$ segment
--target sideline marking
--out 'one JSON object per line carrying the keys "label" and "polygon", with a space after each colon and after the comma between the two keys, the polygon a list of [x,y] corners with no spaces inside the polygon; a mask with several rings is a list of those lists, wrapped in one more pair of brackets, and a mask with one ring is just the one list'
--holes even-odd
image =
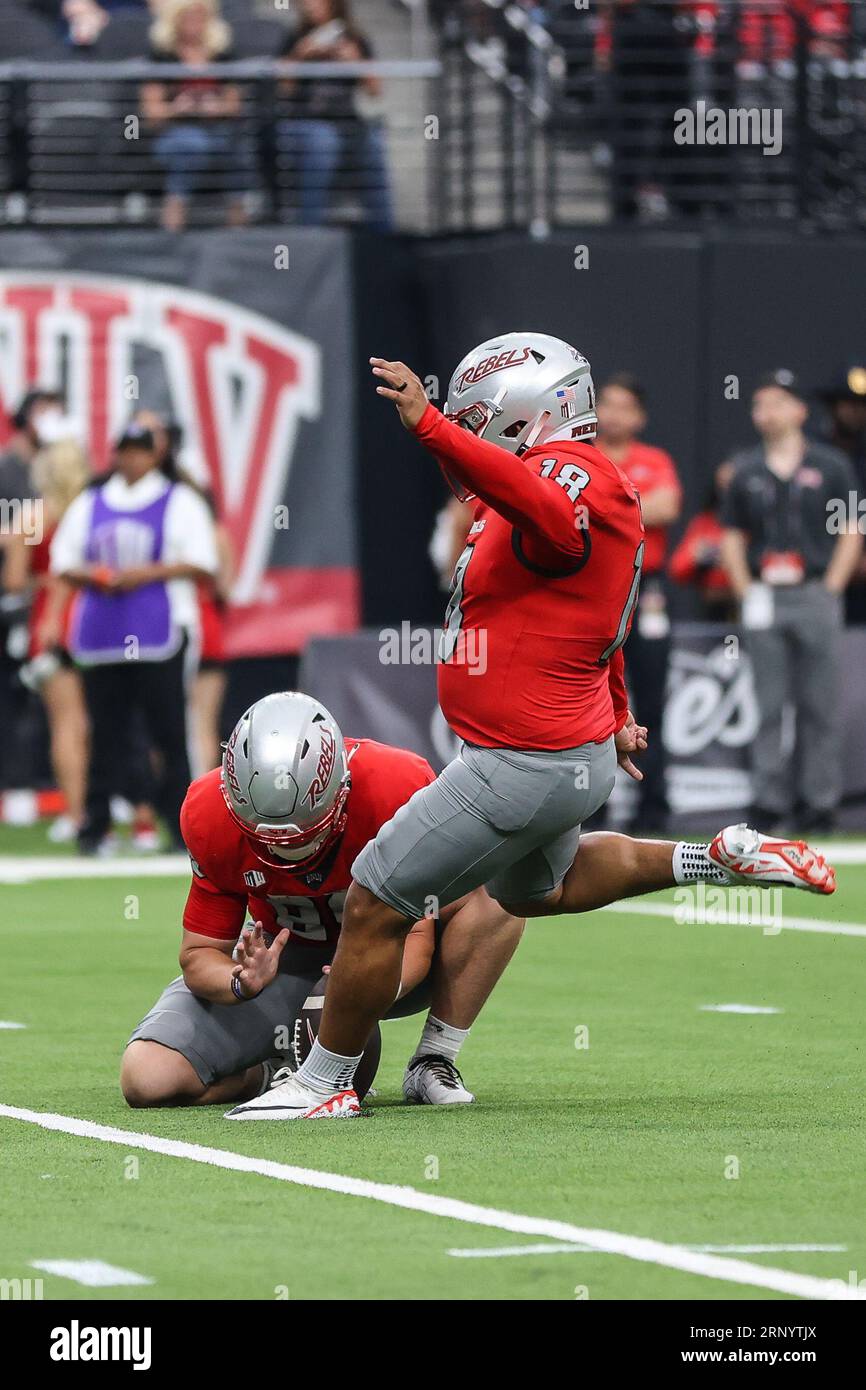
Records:
{"label": "sideline marking", "polygon": [[[777,936],[789,930],[835,935],[866,937],[866,926],[862,923],[842,922],[824,919],[783,915],[780,933],[772,933]],[[646,902],[635,899],[625,899],[616,903],[605,905],[600,911],[618,913],[625,916],[639,915],[673,919],[682,914],[682,909],[674,904]],[[763,929],[764,924],[760,922],[743,922],[736,910],[730,913],[713,910],[713,923],[707,923],[706,926],[735,925]],[[689,923],[683,925],[698,926],[702,924]]]}
{"label": "sideline marking", "polygon": [[[72,879],[94,879],[170,877],[187,877],[190,871],[188,857],[181,855],[157,855],[100,860],[65,857],[7,856],[0,858],[0,884],[19,886],[45,881]],[[790,930],[866,938],[866,927],[863,923],[838,921],[784,914],[781,931]],[[675,918],[682,911],[674,904],[650,902],[639,899],[625,899],[597,910],[628,915],[654,916],[669,919]],[[742,922],[740,913],[735,910],[730,914],[714,909],[714,921],[710,925],[765,926],[760,922]]]}
{"label": "sideline marking", "polygon": [[149,855],[119,857],[111,859],[81,858],[58,856],[4,856],[0,861],[0,884],[19,885],[43,881],[71,879],[105,879],[136,876],[143,877],[186,876],[190,873],[188,857],[178,854]]}
{"label": "sideline marking", "polygon": [[44,1259],[31,1261],[31,1267],[50,1273],[88,1287],[103,1287],[152,1285],[155,1281],[150,1278],[99,1260]]}
{"label": "sideline marking", "polygon": [[[597,1247],[577,1244],[548,1243],[534,1245],[501,1247],[451,1248],[446,1251],[448,1255],[460,1258],[490,1258],[579,1253],[599,1253]],[[843,1245],[789,1244],[720,1245],[715,1244],[685,1245],[679,1248],[700,1253],[729,1254],[815,1253],[844,1253],[848,1247]]]}
{"label": "sideline marking", "polygon": [[768,1006],[758,1006],[734,1003],[726,1003],[724,1004],[704,1004],[698,1006],[699,1011],[703,1011],[730,1014],[761,1015],[777,1015],[783,1012],[780,1008]]}
{"label": "sideline marking", "polygon": [[495,1229],[591,1246],[594,1250],[730,1283],[764,1288],[801,1298],[840,1301],[866,1301],[866,1290],[845,1284],[843,1280],[818,1277],[753,1264],[740,1259],[688,1250],[684,1247],[607,1230],[578,1227],[565,1222],[522,1215],[366,1179],[303,1168],[200,1145],[106,1126],[77,1118],[0,1104],[0,1116],[36,1125],[51,1130],[189,1160],[233,1171],[253,1173],[305,1187],[365,1198],[392,1206]]}

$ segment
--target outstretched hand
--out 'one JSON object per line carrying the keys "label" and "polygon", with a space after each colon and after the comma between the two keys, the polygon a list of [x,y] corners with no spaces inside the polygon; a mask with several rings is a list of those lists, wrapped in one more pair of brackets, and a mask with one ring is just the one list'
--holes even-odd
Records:
{"label": "outstretched hand", "polygon": [[394,402],[404,426],[412,431],[420,421],[428,404],[428,397],[420,378],[401,362],[371,356],[370,363],[375,377],[379,378],[380,382],[376,389],[378,394]]}
{"label": "outstretched hand", "polygon": [[257,921],[252,930],[245,930],[239,939],[236,950],[236,964],[231,974],[239,981],[242,992],[251,999],[261,992],[277,973],[280,955],[291,933],[286,929],[281,930],[269,946],[264,934],[262,923]]}

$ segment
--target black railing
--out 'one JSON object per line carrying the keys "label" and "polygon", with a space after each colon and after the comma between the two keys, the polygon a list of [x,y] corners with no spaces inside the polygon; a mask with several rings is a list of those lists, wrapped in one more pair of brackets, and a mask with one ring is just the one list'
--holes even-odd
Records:
{"label": "black railing", "polygon": [[[0,66],[0,223],[56,225],[213,224],[223,221],[356,222],[382,230],[436,231],[437,142],[425,125],[441,70],[437,62],[322,64],[259,60],[190,69],[172,63],[77,61],[73,63],[30,63]],[[387,83],[388,102],[380,108],[354,90],[368,77]]]}
{"label": "black railing", "polygon": [[563,3],[549,5],[549,31],[560,56],[560,72],[552,75],[552,165],[555,175],[551,220],[568,223],[589,189],[605,188],[604,216],[650,222],[723,220],[749,224],[785,221],[844,226],[861,226],[866,159],[866,5],[862,0],[820,5],[768,0],[708,3],[662,3],[607,6],[588,14]]}
{"label": "black railing", "polygon": [[532,186],[530,221],[549,226],[616,220],[665,223],[723,220],[749,224],[791,222],[858,229],[866,222],[866,0],[831,0],[826,4],[794,0],[597,0],[586,6],[571,0],[544,0],[536,5],[494,0],[455,0],[436,9],[447,65],[468,61],[514,99],[536,133],[525,165],[516,165]]}
{"label": "black railing", "polygon": [[[566,226],[586,222],[789,224],[849,229],[866,225],[866,0],[808,4],[799,0],[626,0],[580,8],[571,0],[549,0],[540,8],[483,0],[430,5],[437,59],[425,62],[332,64],[288,63],[262,59],[194,71],[163,63],[28,63],[0,67],[0,222],[7,224],[214,224],[221,221],[342,222],[421,233]],[[384,94],[374,110],[363,92],[365,77],[380,77]],[[169,111],[166,104],[184,91],[189,99]]]}

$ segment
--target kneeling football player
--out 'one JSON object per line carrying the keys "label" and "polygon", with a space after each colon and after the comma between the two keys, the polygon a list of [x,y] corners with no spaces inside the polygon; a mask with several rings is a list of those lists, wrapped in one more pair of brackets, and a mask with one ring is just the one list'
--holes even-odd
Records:
{"label": "kneeling football player", "polygon": [[[249,1100],[267,1090],[287,1054],[296,1021],[334,956],[352,864],[362,848],[412,795],[435,780],[430,764],[415,754],[369,740],[345,739],[328,710],[306,695],[287,691],[261,699],[242,716],[226,748],[223,765],[190,785],[180,824],[194,872],[184,913],[179,977],[170,984],[130,1038],[122,1062],[121,1089],[132,1107],[228,1103]],[[408,1063],[402,1088],[408,1101],[432,1104],[471,1103],[455,1063],[461,1044],[515,951],[524,925],[480,889],[437,911],[435,903],[406,937],[399,991],[388,1018],[429,1010],[418,1047]],[[256,925],[242,931],[248,913]]]}

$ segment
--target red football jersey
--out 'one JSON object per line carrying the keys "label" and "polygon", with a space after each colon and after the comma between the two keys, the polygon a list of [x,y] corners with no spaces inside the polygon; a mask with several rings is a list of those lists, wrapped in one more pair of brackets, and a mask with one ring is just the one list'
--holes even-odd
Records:
{"label": "red football jersey", "polygon": [[[619,466],[633,484],[639,495],[645,499],[653,490],[663,488],[681,491],[680,484],[675,465],[670,455],[662,449],[634,440]],[[647,526],[643,571],[645,575],[659,573],[664,567],[667,545],[667,526]]]}
{"label": "red football jersey", "polygon": [[531,449],[521,458],[456,426],[429,405],[415,432],[452,474],[481,499],[465,548],[457,563],[440,647],[439,692],[440,706],[453,731],[473,744],[524,749],[561,749],[604,740],[623,726],[627,710],[621,648],[631,624],[640,579],[644,534],[637,494],[625,474],[595,447],[576,441],[556,441]]}
{"label": "red football jersey", "polygon": [[419,755],[372,741],[346,738],[346,749],[352,778],[346,827],[337,844],[314,869],[308,872],[278,865],[269,868],[259,859],[229,815],[221,792],[219,768],[191,783],[181,813],[181,831],[192,861],[193,877],[182,921],[185,929],[208,937],[236,940],[248,914],[272,934],[289,927],[295,939],[312,943],[335,942],[340,928],[344,900],[351,881],[351,866],[361,849],[411,796],[436,778],[431,766]]}

